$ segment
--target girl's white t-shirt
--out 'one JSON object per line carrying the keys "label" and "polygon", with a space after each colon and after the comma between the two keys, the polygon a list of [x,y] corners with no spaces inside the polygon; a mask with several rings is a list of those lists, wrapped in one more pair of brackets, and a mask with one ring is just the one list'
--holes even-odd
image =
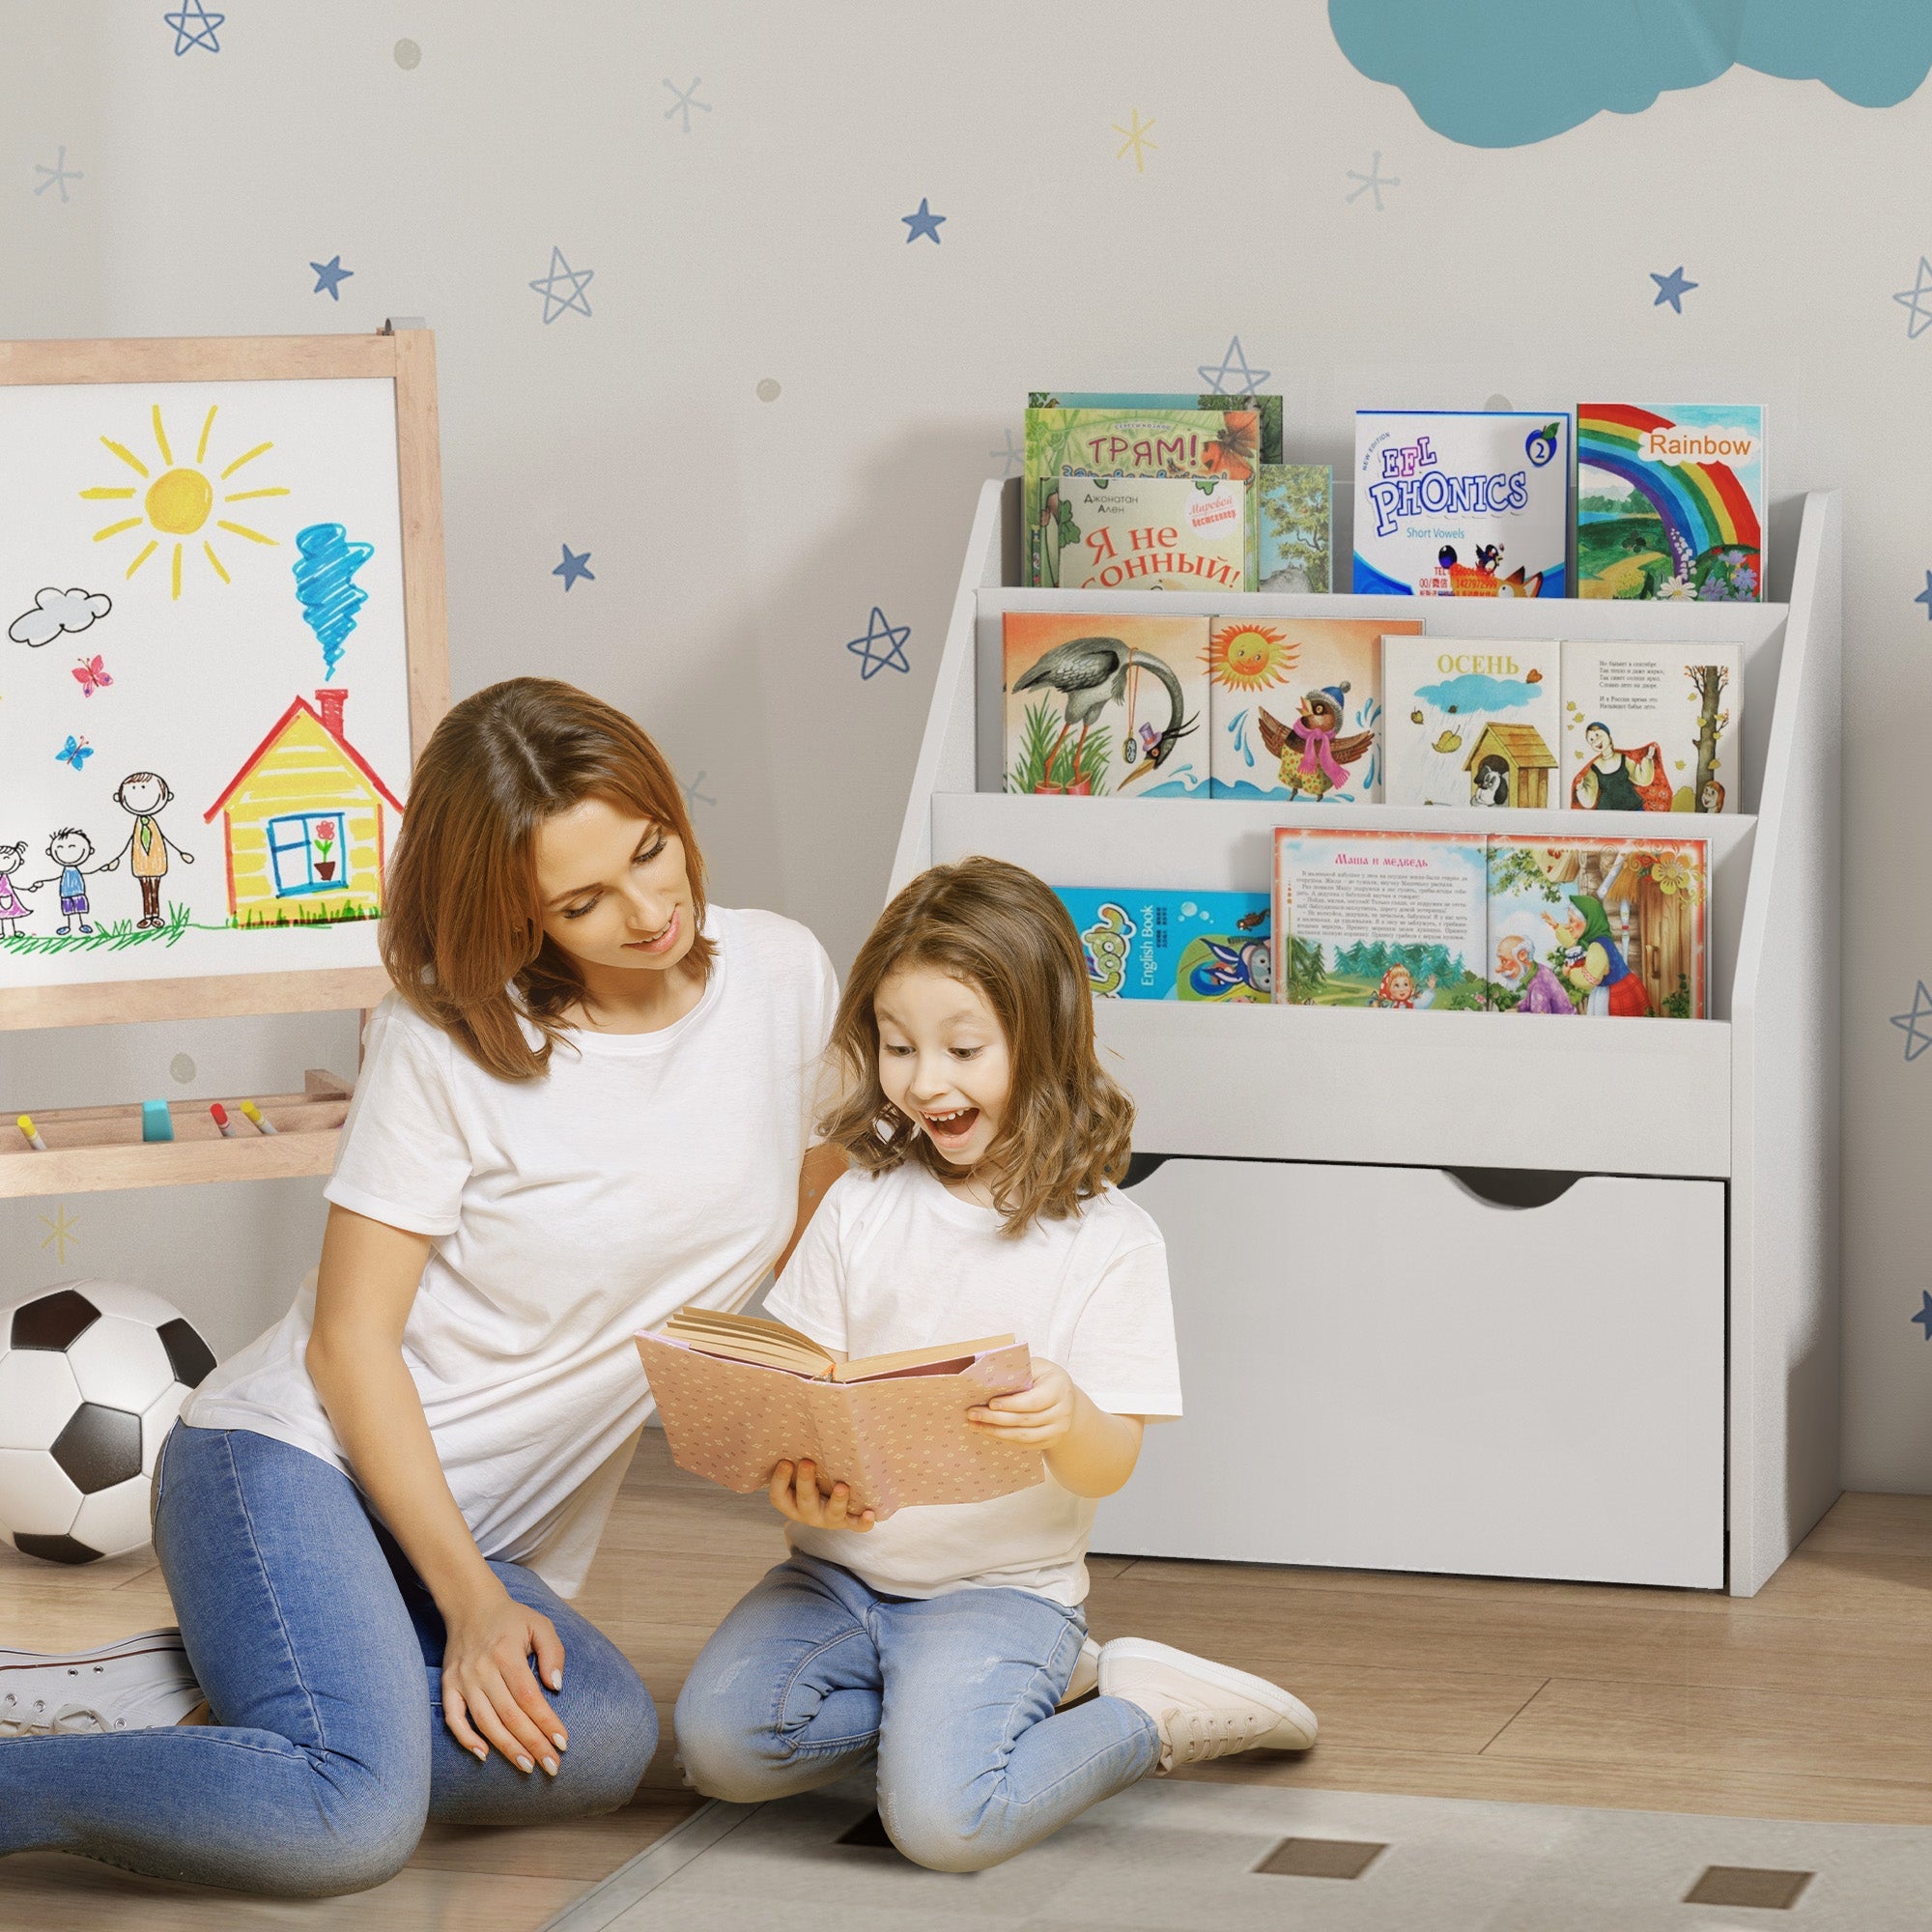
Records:
{"label": "girl's white t-shirt", "polygon": [[[1001,1235],[1002,1216],[953,1195],[921,1164],[910,1161],[879,1177],[851,1170],[832,1186],[766,1303],[766,1312],[830,1349],[860,1357],[1009,1332],[1064,1370],[1098,1407],[1118,1414],[1178,1419],[1181,1403],[1165,1247],[1159,1230],[1146,1211],[1111,1186],[1066,1220],[1039,1221],[1014,1240]],[[902,1508],[865,1533],[786,1525],[792,1548],[843,1566],[883,1595],[923,1599],[965,1587],[1017,1587],[1073,1605],[1088,1594],[1085,1555],[1097,1504],[1063,1489],[1048,1472],[1042,1484],[980,1503]]]}
{"label": "girl's white t-shirt", "polygon": [[[403,1348],[451,1492],[484,1556],[526,1564],[565,1597],[580,1588],[651,1402],[632,1335],[689,1302],[734,1310],[751,1298],[791,1234],[817,1075],[836,1004],[836,979],[824,951],[806,927],[768,912],[712,909],[704,928],[717,942],[707,985],[693,1010],[666,1030],[631,1036],[574,1031],[553,1050],[548,1076],[518,1083],[490,1074],[392,993],[377,1009],[327,1198],[358,1214],[436,1238],[403,1334]],[[303,1363],[315,1304],[311,1284],[280,1322],[209,1376],[183,1413],[190,1426],[253,1431],[305,1449],[354,1475]]]}

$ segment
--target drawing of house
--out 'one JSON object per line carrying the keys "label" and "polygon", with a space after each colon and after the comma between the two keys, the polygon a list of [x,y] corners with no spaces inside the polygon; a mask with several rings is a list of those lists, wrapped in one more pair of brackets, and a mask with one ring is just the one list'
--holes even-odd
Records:
{"label": "drawing of house", "polygon": [[1534,726],[1523,724],[1487,723],[1463,766],[1472,774],[1486,757],[1499,758],[1506,771],[1511,804],[1521,809],[1545,809],[1548,802],[1548,774],[1555,769],[1557,760]]}
{"label": "drawing of house", "polygon": [[405,808],[344,734],[345,689],[317,690],[314,704],[298,696],[241,767],[204,819],[222,818],[230,917],[240,925],[313,923],[380,916],[383,905],[383,873],[390,832],[385,815]]}

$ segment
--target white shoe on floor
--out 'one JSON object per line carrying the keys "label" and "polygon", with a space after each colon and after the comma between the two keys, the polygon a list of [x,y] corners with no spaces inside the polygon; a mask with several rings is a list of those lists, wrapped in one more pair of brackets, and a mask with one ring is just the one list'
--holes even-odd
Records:
{"label": "white shoe on floor", "polygon": [[1317,1742],[1318,1722],[1314,1713],[1293,1695],[1267,1680],[1146,1638],[1118,1638],[1102,1647],[1097,1669],[1100,1693],[1135,1703],[1151,1717],[1161,1736],[1160,1772],[1259,1747],[1305,1751]]}
{"label": "white shoe on floor", "polygon": [[1084,1639],[1067,1685],[1056,1708],[1064,1708],[1097,1689],[1099,1661],[1101,1654],[1101,1646],[1090,1635]]}
{"label": "white shoe on floor", "polygon": [[0,1738],[174,1726],[203,1702],[202,1691],[187,1662],[178,1628],[138,1634],[96,1650],[64,1656],[0,1649]]}

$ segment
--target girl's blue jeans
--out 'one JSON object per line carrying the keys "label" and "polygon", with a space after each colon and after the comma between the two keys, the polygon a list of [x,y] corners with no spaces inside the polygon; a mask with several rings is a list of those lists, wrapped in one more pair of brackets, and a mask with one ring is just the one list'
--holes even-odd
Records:
{"label": "girl's blue jeans", "polygon": [[704,1647],[678,1700],[675,1728],[684,1764],[700,1792],[752,1804],[811,1790],[876,1760],[878,1810],[887,1833],[905,1857],[932,1869],[963,1872],[990,1867],[1041,1840],[1089,1806],[1140,1778],[1158,1761],[1159,1735],[1150,1715],[1124,1700],[1100,1696],[1055,1714],[1087,1631],[1083,1612],[1024,1590],[967,1588],[921,1601],[881,1596],[841,1566],[799,1554],[774,1569],[738,1604]]}
{"label": "girl's blue jeans", "polygon": [[0,1854],[38,1849],[83,1854],[140,1872],[268,1894],[327,1895],[371,1887],[392,1876],[412,1855],[427,1820],[480,1826],[539,1824],[609,1810],[628,1802],[654,1751],[658,1724],[648,1690],[616,1646],[519,1564],[490,1564],[513,1599],[552,1618],[565,1649],[562,1690],[547,1693],[570,1739],[556,1777],[521,1772],[497,1752],[478,1762],[445,1729],[440,1702],[441,1619],[423,1585],[344,1475],[315,1456],[256,1434],[176,1427],[165,1442],[156,1474],[156,1545],[188,1654],[216,1723],[0,1741]]}

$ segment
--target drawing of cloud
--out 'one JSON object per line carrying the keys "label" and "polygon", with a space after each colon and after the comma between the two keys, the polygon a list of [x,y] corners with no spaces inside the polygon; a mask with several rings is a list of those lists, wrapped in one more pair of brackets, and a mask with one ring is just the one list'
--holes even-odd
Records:
{"label": "drawing of cloud", "polygon": [[63,633],[81,633],[112,609],[110,598],[103,593],[92,593],[77,587],[65,590],[49,586],[37,592],[35,608],[14,620],[7,633],[12,639],[36,647],[44,645]]}
{"label": "drawing of cloud", "polygon": [[1476,147],[1513,147],[1546,140],[1605,110],[1632,115],[1651,106],[1661,92],[1704,86],[1736,63],[1784,79],[1817,79],[1856,105],[1886,108],[1911,97],[1932,68],[1932,9],[1918,0],[1626,0],[1620,5],[1551,5],[1548,0],[1329,0],[1330,24],[1344,56],[1364,75],[1401,88],[1425,123],[1450,139]]}
{"label": "drawing of cloud", "polygon": [[1453,707],[1460,712],[1499,711],[1528,704],[1535,695],[1534,688],[1525,681],[1497,679],[1482,673],[1467,673],[1417,690],[1417,696],[1436,708],[1446,711]]}

